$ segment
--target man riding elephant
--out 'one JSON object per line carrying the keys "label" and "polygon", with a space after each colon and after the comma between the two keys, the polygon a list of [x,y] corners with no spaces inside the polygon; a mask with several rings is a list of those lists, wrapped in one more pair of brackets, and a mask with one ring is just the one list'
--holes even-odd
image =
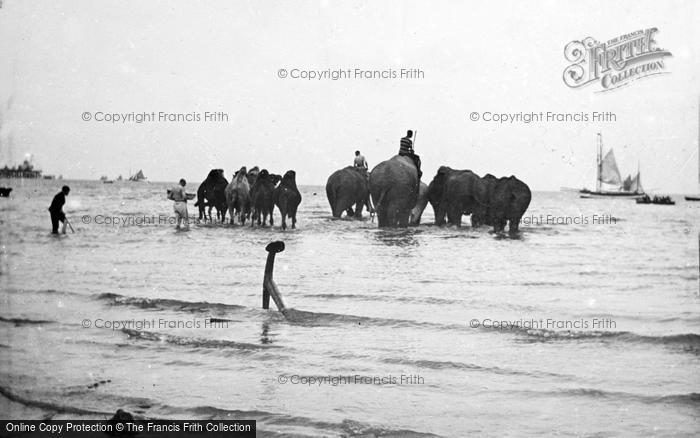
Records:
{"label": "man riding elephant", "polygon": [[421,166],[421,161],[419,156],[415,154],[412,137],[413,137],[413,131],[408,129],[407,135],[400,140],[400,147],[398,155],[401,156],[406,156],[412,159],[418,171],[418,176],[420,180],[422,175]]}

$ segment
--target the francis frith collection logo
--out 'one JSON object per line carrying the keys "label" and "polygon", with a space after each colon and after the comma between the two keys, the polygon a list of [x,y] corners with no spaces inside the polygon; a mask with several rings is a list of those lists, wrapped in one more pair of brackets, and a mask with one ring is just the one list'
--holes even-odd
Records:
{"label": "the francis frith collection logo", "polygon": [[591,37],[572,41],[565,46],[564,54],[567,61],[571,63],[564,71],[563,76],[564,83],[571,88],[577,88],[596,83],[600,84],[601,89],[597,92],[609,91],[625,86],[636,80],[655,75],[666,73],[665,57],[673,56],[670,52],[657,46],[655,38],[658,28],[650,28],[643,30],[638,30],[609,40],[605,42],[600,42]]}

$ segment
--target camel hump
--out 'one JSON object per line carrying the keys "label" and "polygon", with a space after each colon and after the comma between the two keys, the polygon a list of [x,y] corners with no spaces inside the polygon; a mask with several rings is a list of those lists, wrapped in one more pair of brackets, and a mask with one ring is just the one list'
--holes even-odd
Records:
{"label": "camel hump", "polygon": [[266,247],[266,251],[271,252],[278,253],[284,251],[285,247],[285,245],[283,241],[276,241],[269,243]]}

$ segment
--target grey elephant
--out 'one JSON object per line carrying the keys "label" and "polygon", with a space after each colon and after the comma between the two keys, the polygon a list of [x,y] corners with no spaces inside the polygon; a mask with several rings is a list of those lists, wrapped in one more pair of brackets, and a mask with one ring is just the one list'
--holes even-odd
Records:
{"label": "grey elephant", "polygon": [[485,198],[489,204],[486,209],[479,209],[473,214],[471,219],[473,227],[484,225],[493,226],[493,221],[490,215],[490,203],[494,189],[498,180],[493,174],[487,174],[481,178],[486,188],[486,196]]}
{"label": "grey elephant", "polygon": [[509,223],[509,233],[515,233],[518,231],[519,223],[523,215],[529,206],[531,199],[531,192],[528,186],[523,182],[514,176],[499,178],[493,189],[490,201],[489,212],[488,214],[493,222],[494,232],[500,232],[504,230],[506,223]]}
{"label": "grey elephant", "polygon": [[373,168],[370,174],[369,181],[370,194],[377,214],[379,228],[390,227],[407,227],[411,211],[417,202],[419,190],[419,176],[416,166],[410,157],[396,155],[390,159],[382,162]]}
{"label": "grey elephant", "polygon": [[340,218],[345,211],[349,217],[361,218],[363,207],[367,205],[367,209],[371,211],[369,203],[369,190],[368,175],[366,169],[352,166],[348,166],[335,172],[328,178],[326,186],[326,192],[328,200],[332,210],[333,217]]}
{"label": "grey elephant", "polygon": [[428,203],[428,185],[422,182],[420,182],[418,197],[416,204],[411,211],[409,222],[410,225],[415,226],[420,225],[422,214],[426,207]]}
{"label": "grey elephant", "polygon": [[488,202],[486,186],[478,175],[469,170],[456,170],[445,166],[441,166],[429,187],[428,198],[435,211],[435,224],[444,225],[446,216],[449,225],[461,226],[461,216],[476,213],[478,217],[485,215],[488,209]]}

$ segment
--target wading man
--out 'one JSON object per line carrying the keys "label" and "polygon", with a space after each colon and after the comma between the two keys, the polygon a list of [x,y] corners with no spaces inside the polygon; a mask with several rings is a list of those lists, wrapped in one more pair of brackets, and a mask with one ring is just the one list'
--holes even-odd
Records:
{"label": "wading man", "polygon": [[187,195],[185,189],[186,181],[185,179],[181,179],[178,186],[173,187],[168,193],[168,199],[174,201],[174,211],[177,217],[177,221],[176,230],[180,230],[183,219],[185,223],[185,230],[189,230],[189,226],[187,206]]}
{"label": "wading man", "polygon": [[66,218],[65,214],[62,209],[65,202],[65,198],[69,193],[71,189],[67,186],[63,186],[61,192],[55,195],[49,209],[52,225],[52,234],[58,234],[58,227],[59,221],[63,223],[62,228],[62,233],[66,235]]}

